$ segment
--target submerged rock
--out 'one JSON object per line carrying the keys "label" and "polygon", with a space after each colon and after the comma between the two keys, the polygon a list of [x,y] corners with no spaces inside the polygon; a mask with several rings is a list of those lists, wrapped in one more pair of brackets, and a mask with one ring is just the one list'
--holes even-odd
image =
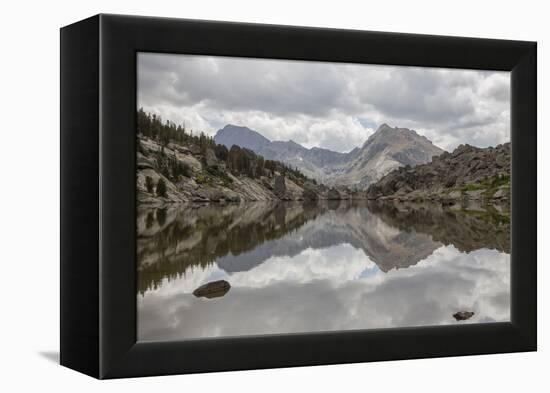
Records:
{"label": "submerged rock", "polygon": [[199,297],[204,297],[209,299],[211,298],[215,298],[223,296],[230,290],[231,286],[227,281],[223,280],[217,280],[219,281],[214,281],[203,285],[196,289],[193,293],[194,296]]}
{"label": "submerged rock", "polygon": [[471,318],[475,313],[474,312],[466,311],[460,311],[452,315],[458,321],[466,320]]}

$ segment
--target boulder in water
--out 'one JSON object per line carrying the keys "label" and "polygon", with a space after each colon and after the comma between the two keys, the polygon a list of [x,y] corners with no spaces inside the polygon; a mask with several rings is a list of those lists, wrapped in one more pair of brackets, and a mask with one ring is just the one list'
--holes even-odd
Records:
{"label": "boulder in water", "polygon": [[203,285],[196,289],[193,293],[194,296],[199,297],[204,297],[209,299],[211,298],[215,298],[223,296],[228,292],[231,287],[227,281],[223,280],[217,280],[219,281],[214,281]]}
{"label": "boulder in water", "polygon": [[458,321],[466,320],[471,318],[474,314],[474,312],[466,311],[460,311],[452,315]]}

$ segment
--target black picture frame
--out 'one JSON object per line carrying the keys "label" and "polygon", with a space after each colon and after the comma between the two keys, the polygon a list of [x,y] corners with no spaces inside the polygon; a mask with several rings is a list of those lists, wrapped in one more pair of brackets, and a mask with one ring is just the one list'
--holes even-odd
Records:
{"label": "black picture frame", "polygon": [[[358,31],[112,15],[104,14],[61,28],[61,364],[97,378],[111,378],[358,362],[527,351],[535,351],[537,342],[536,287],[536,106],[536,42],[515,41]],[[359,63],[403,65],[511,71],[512,207],[511,276],[511,322],[501,323],[367,330],[192,340],[177,342],[136,342],[136,164],[136,55],[138,51]]]}

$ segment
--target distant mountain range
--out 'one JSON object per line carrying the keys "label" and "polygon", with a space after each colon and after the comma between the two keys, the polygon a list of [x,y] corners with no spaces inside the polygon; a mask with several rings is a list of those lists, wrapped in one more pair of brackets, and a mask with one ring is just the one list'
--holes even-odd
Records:
{"label": "distant mountain range", "polygon": [[343,153],[315,147],[309,149],[293,141],[272,141],[257,132],[246,127],[227,125],[216,133],[214,141],[229,148],[234,145],[249,149],[267,159],[280,161],[297,168],[306,175],[316,179],[328,185],[343,185],[360,189],[364,189],[394,169],[407,165],[414,166],[430,162],[433,156],[437,156],[444,152],[425,137],[418,134],[414,131],[404,128],[393,128],[386,124],[382,124],[367,140],[362,147],[358,147],[347,153]]}

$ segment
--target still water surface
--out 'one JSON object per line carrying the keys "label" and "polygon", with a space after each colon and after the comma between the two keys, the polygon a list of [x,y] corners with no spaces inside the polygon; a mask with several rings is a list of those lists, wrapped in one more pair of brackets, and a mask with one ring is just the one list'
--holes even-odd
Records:
{"label": "still water surface", "polygon": [[[141,209],[138,213],[138,340],[149,341],[251,335],[493,322],[510,320],[510,234],[509,215],[498,207],[458,207],[444,208],[438,205],[349,202],[336,202],[311,205],[294,202],[194,206],[189,205],[163,209]],[[196,297],[193,293],[201,285],[218,280],[226,280],[232,288],[215,298]],[[472,311],[475,315],[466,321],[456,321],[452,315],[459,311]]]}

